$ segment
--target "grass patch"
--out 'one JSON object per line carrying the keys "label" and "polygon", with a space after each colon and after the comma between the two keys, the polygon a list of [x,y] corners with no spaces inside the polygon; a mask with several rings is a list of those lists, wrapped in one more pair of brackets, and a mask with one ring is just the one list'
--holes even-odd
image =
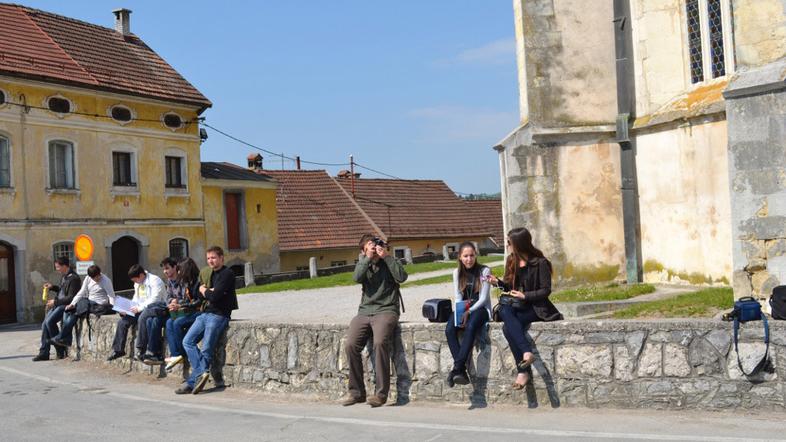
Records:
{"label": "grass patch", "polygon": [[[352,272],[347,272],[338,274],[320,277],[278,282],[268,284],[252,286],[236,290],[238,294],[253,293],[262,293],[292,290],[301,290],[323,288],[356,285],[352,278]],[[455,268],[457,264],[454,262],[438,262],[434,262],[405,265],[405,269],[409,275],[438,270],[451,269]],[[501,256],[483,256],[478,258],[478,262],[485,263],[499,261],[505,258]],[[451,275],[447,275],[447,281],[451,281]]]}
{"label": "grass patch", "polygon": [[731,288],[724,287],[722,288],[709,288],[694,292],[683,294],[673,298],[642,303],[614,312],[613,317],[621,319],[644,318],[674,318],[697,317],[712,317],[719,312],[733,307],[733,292]]}
{"label": "grass patch", "polygon": [[550,296],[551,302],[583,302],[604,301],[625,300],[637,296],[654,292],[656,290],[654,286],[649,284],[621,285],[614,283],[603,286],[596,286],[584,287],[559,291]]}

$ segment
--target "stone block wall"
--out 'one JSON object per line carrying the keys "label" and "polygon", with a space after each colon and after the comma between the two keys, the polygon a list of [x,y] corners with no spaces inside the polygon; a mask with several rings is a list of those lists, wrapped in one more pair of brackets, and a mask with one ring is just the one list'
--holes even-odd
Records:
{"label": "stone block wall", "polygon": [[[491,324],[487,334],[475,346],[470,371],[472,385],[447,388],[444,380],[453,363],[444,336],[444,324],[402,324],[396,339],[391,397],[402,401],[434,401],[470,404],[474,406],[498,403],[553,407],[564,406],[632,408],[694,409],[761,408],[784,410],[786,390],[782,380],[786,374],[786,325],[772,320],[770,352],[773,370],[749,380],[740,373],[731,337],[731,324],[712,320],[665,320],[661,321],[568,321],[534,324],[529,333],[539,357],[533,368],[533,386],[521,391],[514,391],[509,387],[515,376],[515,365],[500,324]],[[269,324],[233,321],[228,332],[223,373],[228,385],[304,399],[334,400],[345,394],[348,370],[343,350],[346,325]],[[87,331],[83,331],[84,349],[82,358],[102,360],[110,353],[116,318],[110,316],[93,321],[93,341],[88,342]],[[763,331],[760,322],[744,325],[740,347],[746,371],[753,367],[763,351]],[[164,371],[123,358],[110,364],[165,377]],[[368,390],[373,391],[372,367],[366,356]],[[170,374],[179,380],[181,373]]]}

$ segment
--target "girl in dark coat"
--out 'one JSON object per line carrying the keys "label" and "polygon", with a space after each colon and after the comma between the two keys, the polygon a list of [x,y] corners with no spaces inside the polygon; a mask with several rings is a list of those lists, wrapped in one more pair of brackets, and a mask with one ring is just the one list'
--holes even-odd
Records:
{"label": "girl in dark coat", "polygon": [[493,276],[488,277],[491,283],[495,284],[505,292],[500,299],[500,316],[504,324],[503,331],[517,364],[518,374],[512,386],[513,390],[520,390],[531,380],[530,367],[535,359],[531,345],[525,334],[531,323],[538,321],[551,321],[563,319],[562,315],[550,301],[552,269],[551,264],[544,256],[542,252],[532,244],[532,236],[526,228],[516,228],[508,232],[507,239],[508,255],[504,276],[501,280]]}

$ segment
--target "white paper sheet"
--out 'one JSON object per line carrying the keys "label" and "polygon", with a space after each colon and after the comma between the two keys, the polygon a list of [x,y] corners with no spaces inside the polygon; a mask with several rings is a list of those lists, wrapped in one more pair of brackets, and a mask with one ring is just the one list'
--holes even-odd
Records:
{"label": "white paper sheet", "polygon": [[132,316],[136,316],[136,314],[131,311],[131,307],[138,305],[131,300],[120,296],[116,296],[115,301],[113,306],[113,310],[124,314]]}

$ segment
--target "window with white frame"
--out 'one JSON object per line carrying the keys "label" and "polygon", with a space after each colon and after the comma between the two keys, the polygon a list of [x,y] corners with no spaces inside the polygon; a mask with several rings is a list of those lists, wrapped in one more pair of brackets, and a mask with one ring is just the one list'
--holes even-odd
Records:
{"label": "window with white frame", "polygon": [[113,186],[135,187],[137,185],[136,180],[136,171],[135,156],[133,152],[123,151],[113,151],[112,154],[113,178]]}
{"label": "window with white frame", "polygon": [[64,257],[68,258],[71,265],[74,265],[74,242],[60,242],[53,245],[53,261],[60,257]]}
{"label": "window with white frame", "polygon": [[11,171],[10,148],[8,139],[4,137],[0,136],[0,187],[11,187]]}
{"label": "window with white frame", "polygon": [[732,20],[729,0],[686,0],[686,13],[688,44],[688,58],[690,70],[691,83],[698,83],[716,78],[722,77],[734,70],[733,59]]}
{"label": "window with white frame", "polygon": [[188,257],[188,241],[184,238],[174,238],[169,241],[169,256],[174,259],[178,261],[187,257]]}
{"label": "window with white frame", "polygon": [[74,145],[70,142],[61,140],[56,140],[49,143],[49,187],[53,189],[75,189],[76,185],[75,176]]}

